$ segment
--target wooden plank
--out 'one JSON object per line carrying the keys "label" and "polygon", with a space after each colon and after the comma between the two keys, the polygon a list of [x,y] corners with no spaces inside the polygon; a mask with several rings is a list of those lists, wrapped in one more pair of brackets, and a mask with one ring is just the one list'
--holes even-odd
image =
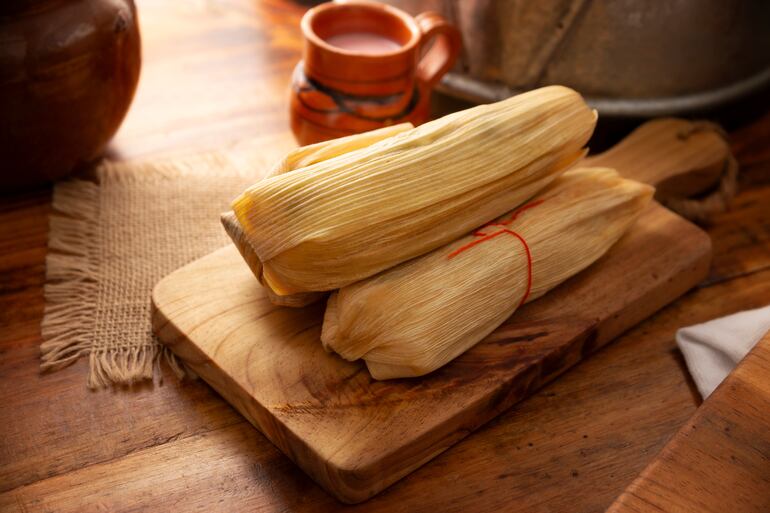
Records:
{"label": "wooden plank", "polygon": [[294,2],[275,0],[259,1],[231,0],[212,2],[145,0],[137,2],[143,47],[143,66],[134,103],[111,146],[109,157],[119,159],[154,157],[218,149],[240,140],[280,133],[282,137],[289,126],[289,113],[286,101],[292,69],[301,58],[302,40],[298,28],[301,17],[307,7]]}
{"label": "wooden plank", "polygon": [[745,190],[760,185],[770,185],[770,147],[767,143],[770,138],[770,112],[760,112],[757,118],[729,135],[731,150],[741,166],[740,180],[741,190]]}
{"label": "wooden plank", "polygon": [[154,330],[167,345],[324,488],[344,502],[360,502],[415,469],[625,330],[676,298],[705,277],[710,261],[710,240],[702,231],[660,206],[652,205],[619,243],[597,263],[537,301],[521,309],[481,343],[436,372],[417,379],[374,381],[360,362],[347,362],[323,350],[319,339],[324,307],[323,302],[301,310],[273,306],[234,247],[225,247],[165,277],[153,290]]}
{"label": "wooden plank", "polygon": [[[18,195],[16,197],[0,200],[0,294],[15,294],[31,287],[40,287],[44,281],[44,268],[42,264],[46,253],[48,225],[48,215],[51,210],[50,204],[50,193],[47,189]],[[2,309],[0,313],[0,322],[4,321],[4,316],[12,314],[13,309]]]}
{"label": "wooden plank", "polygon": [[712,269],[706,283],[713,283],[752,273],[770,268],[770,204],[768,199],[770,195],[770,185],[756,187],[744,191],[736,197],[730,210],[715,216],[707,230],[713,241],[715,255]]}
{"label": "wooden plank", "polygon": [[203,383],[178,383],[173,376],[166,375],[166,382],[161,386],[143,385],[130,390],[94,393],[86,388],[83,381],[88,371],[87,359],[58,372],[42,375],[38,368],[39,342],[36,326],[32,326],[25,338],[18,331],[12,345],[4,343],[5,354],[0,365],[2,384],[0,388],[0,418],[0,490],[6,490],[91,464],[105,461],[172,440],[242,422],[241,418],[227,405],[215,399]]}
{"label": "wooden plank", "polygon": [[[445,512],[449,513],[506,511],[534,513],[604,511],[696,410],[695,393],[675,347],[674,334],[679,327],[770,303],[770,270],[692,291],[535,394],[407,477],[363,504],[345,509],[372,512]],[[338,512],[341,505],[321,489],[248,424],[237,424],[131,453],[108,462],[95,464],[0,494],[0,510],[32,512],[78,512],[99,506],[105,511],[287,511]],[[163,416],[157,422],[159,431],[163,429]]]}
{"label": "wooden plank", "polygon": [[766,513],[770,508],[770,332],[765,336],[705,402],[642,473],[609,508],[608,513],[632,513],[694,511],[705,513],[739,512],[744,513]]}

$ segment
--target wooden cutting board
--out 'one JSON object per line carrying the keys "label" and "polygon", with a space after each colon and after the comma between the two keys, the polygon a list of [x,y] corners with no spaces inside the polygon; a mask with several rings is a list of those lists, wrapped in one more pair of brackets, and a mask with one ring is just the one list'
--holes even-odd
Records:
{"label": "wooden cutting board", "polygon": [[[178,270],[160,281],[153,292],[153,330],[168,346],[287,455],[322,486],[343,502],[354,503],[367,499],[432,458],[702,280],[708,272],[711,250],[708,235],[658,204],[651,205],[631,229],[600,261],[538,300],[522,308],[482,342],[445,367],[425,377],[377,382],[371,379],[364,365],[324,353],[319,340],[324,303],[298,309],[273,307],[234,247],[225,247]],[[682,152],[672,151],[658,163],[661,169],[718,168],[718,159],[681,159]],[[654,139],[627,147],[642,154],[660,149],[663,142]]]}

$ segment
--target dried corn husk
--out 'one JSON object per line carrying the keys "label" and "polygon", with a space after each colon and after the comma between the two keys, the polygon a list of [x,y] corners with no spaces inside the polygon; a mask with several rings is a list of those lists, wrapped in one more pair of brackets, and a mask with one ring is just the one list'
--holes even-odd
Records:
{"label": "dried corn husk", "polygon": [[652,196],[652,187],[621,178],[615,171],[603,167],[569,171],[524,206],[467,236],[368,279],[343,288],[330,296],[323,325],[322,340],[324,346],[349,360],[364,359],[373,378],[382,379],[423,375],[444,365],[477,343],[509,317],[523,301],[532,301],[598,259],[616,242],[641,212]]}
{"label": "dried corn husk", "polygon": [[564,87],[553,86],[532,91],[504,101],[459,112],[348,153],[264,180],[247,189],[232,205],[247,241],[261,261],[263,284],[279,295],[336,289],[372,275],[442,245],[519,204],[553,180],[585,153],[581,150],[593,131],[596,116],[577,93]]}
{"label": "dried corn husk", "polygon": [[[291,151],[268,172],[265,178],[271,177],[311,165],[338,156],[342,154],[369,146],[379,141],[413,128],[410,122],[400,124],[302,147]],[[256,253],[249,243],[245,233],[234,213],[232,211],[221,214],[221,221],[225,229],[251,270],[261,283],[265,283],[262,276],[262,265]],[[275,294],[268,286],[266,290],[271,303],[282,306],[302,307],[324,298],[327,294],[320,292],[302,292],[283,296]]]}
{"label": "dried corn husk", "polygon": [[[221,214],[220,218],[225,230],[242,256],[252,272],[263,285],[262,272],[262,266],[260,261],[247,239],[234,213],[231,211]],[[281,296],[274,293],[269,287],[264,287],[270,302],[278,306],[297,307],[303,307],[318,301],[326,297],[327,293],[323,292],[304,292]]]}
{"label": "dried corn husk", "polygon": [[336,157],[349,152],[370,146],[375,143],[414,128],[411,123],[407,122],[370,131],[321,142],[294,149],[290,152],[272,168],[265,178],[285,173]]}

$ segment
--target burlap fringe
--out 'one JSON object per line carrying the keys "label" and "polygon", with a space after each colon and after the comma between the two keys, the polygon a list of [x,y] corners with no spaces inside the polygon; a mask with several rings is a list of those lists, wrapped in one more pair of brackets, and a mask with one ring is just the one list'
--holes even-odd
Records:
{"label": "burlap fringe", "polygon": [[96,308],[98,269],[94,267],[94,258],[98,210],[98,185],[86,181],[74,180],[59,184],[54,192],[53,206],[57,214],[50,217],[49,250],[46,259],[46,283],[44,289],[46,304],[41,330],[44,341],[41,345],[41,370],[59,369],[90,353],[94,321],[93,313]]}
{"label": "burlap fringe", "polygon": [[194,373],[188,368],[171,352],[169,348],[157,343],[153,345],[99,349],[90,353],[89,363],[90,371],[87,383],[88,387],[93,389],[107,387],[113,385],[125,385],[129,386],[142,380],[152,380],[155,375],[160,375],[160,368],[161,361],[165,363],[179,379],[195,377]]}
{"label": "burlap fringe", "polygon": [[115,384],[130,385],[139,381],[153,378],[163,360],[179,378],[195,376],[169,349],[159,344],[92,350],[92,339],[96,320],[94,314],[97,307],[97,286],[99,278],[98,259],[99,185],[84,180],[73,180],[56,185],[52,204],[55,212],[50,218],[49,245],[46,260],[45,309],[41,330],[44,341],[41,345],[41,371],[61,369],[88,354],[90,371],[87,383],[89,388],[100,388]]}

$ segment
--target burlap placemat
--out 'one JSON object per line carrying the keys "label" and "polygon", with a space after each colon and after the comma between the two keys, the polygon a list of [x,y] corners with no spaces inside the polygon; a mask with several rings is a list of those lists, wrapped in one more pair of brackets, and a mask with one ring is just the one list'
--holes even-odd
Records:
{"label": "burlap placemat", "polygon": [[168,362],[178,375],[185,371],[172,354],[157,341],[152,333],[150,293],[155,283],[173,270],[226,244],[229,240],[220,224],[219,215],[239,192],[259,178],[267,164],[256,157],[247,160],[248,165],[230,153],[208,153],[164,162],[126,163],[105,162],[96,169],[96,182],[72,180],[56,184],[53,197],[54,214],[50,218],[49,250],[46,262],[45,311],[42,323],[41,367],[45,370],[58,369],[88,355],[90,365],[87,386],[94,388],[115,384],[129,384],[154,377],[160,361]]}

